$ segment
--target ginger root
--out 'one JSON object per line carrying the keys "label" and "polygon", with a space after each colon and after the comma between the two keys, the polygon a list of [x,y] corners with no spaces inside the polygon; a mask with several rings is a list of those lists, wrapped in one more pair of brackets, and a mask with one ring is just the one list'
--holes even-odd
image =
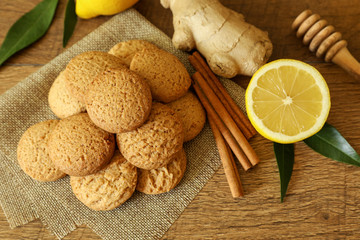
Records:
{"label": "ginger root", "polygon": [[267,62],[272,52],[272,44],[267,33],[250,24],[245,22],[243,15],[223,6],[218,0],[161,0],[161,4],[166,8],[170,8],[173,14],[174,34],[172,40],[175,47],[182,50],[189,51],[195,48],[205,57],[210,67],[214,73],[220,76],[231,78],[239,74],[243,75],[252,76],[257,69]]}

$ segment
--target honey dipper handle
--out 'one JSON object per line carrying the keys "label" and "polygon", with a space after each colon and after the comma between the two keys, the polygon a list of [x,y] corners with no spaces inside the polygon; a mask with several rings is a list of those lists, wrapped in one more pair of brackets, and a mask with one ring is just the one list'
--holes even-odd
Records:
{"label": "honey dipper handle", "polygon": [[348,72],[358,80],[360,80],[360,64],[353,56],[346,47],[344,47],[336,53],[336,55],[330,60],[334,63],[338,65],[344,69]]}

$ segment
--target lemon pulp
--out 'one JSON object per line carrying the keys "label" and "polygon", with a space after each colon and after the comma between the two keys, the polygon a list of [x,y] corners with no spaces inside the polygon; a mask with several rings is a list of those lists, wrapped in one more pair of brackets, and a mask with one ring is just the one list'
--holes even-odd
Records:
{"label": "lemon pulp", "polygon": [[246,94],[246,105],[249,118],[252,123],[259,133],[271,140],[282,143],[289,143],[298,141],[306,138],[314,134],[321,129],[327,118],[330,107],[330,97],[328,88],[326,82],[318,71],[309,65],[299,61],[291,60],[278,60],[265,65],[256,72],[249,84]]}

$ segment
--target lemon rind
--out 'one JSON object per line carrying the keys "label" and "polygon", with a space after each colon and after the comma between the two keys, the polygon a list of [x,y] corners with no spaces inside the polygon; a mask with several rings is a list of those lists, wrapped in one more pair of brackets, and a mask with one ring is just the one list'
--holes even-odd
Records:
{"label": "lemon rind", "polygon": [[[326,121],[328,117],[331,105],[330,94],[328,87],[325,80],[318,70],[310,65],[300,61],[291,59],[281,59],[270,62],[264,65],[256,71],[251,80],[246,91],[245,98],[245,103],[247,111],[248,116],[250,121],[254,127],[261,135],[270,140],[275,142],[282,143],[292,143],[300,141],[305,139],[317,133],[322,128]],[[319,86],[321,92],[324,99],[328,99],[328,101],[323,101],[323,105],[322,110],[316,124],[306,131],[300,133],[294,136],[289,136],[281,133],[275,132],[269,129],[264,125],[262,121],[256,114],[251,114],[254,112],[253,105],[254,102],[251,95],[253,91],[257,85],[257,81],[262,74],[271,69],[280,67],[281,66],[293,66],[305,70],[311,74],[314,78],[316,82]]]}

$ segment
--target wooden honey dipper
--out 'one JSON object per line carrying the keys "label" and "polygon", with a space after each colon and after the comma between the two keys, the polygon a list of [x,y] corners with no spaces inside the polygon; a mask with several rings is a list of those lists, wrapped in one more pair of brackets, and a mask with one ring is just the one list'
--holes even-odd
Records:
{"label": "wooden honey dipper", "polygon": [[296,34],[298,38],[303,37],[303,44],[308,45],[309,43],[309,48],[312,52],[316,51],[316,56],[319,57],[325,56],[325,61],[328,62],[332,61],[334,63],[338,65],[355,77],[356,79],[360,80],[360,64],[352,55],[349,51],[347,47],[347,42],[344,40],[342,40],[342,36],[340,32],[335,32],[335,28],[328,24],[326,20],[320,18],[319,14],[313,14],[311,10],[305,10],[295,19],[292,25],[292,30],[297,30]]}

